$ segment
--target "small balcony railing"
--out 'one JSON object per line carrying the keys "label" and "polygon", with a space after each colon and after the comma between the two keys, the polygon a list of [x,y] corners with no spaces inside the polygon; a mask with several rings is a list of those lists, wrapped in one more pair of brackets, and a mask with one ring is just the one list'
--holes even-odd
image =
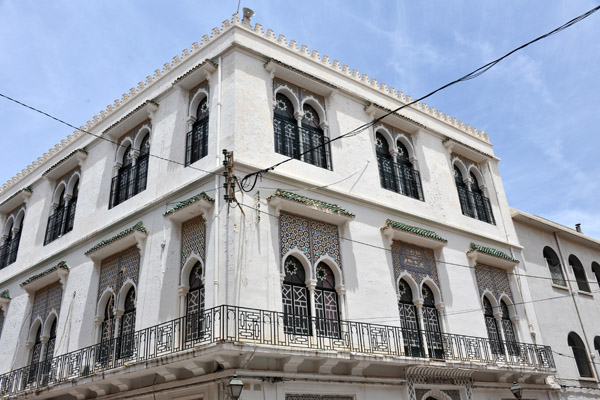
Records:
{"label": "small balcony railing", "polygon": [[409,166],[403,165],[399,165],[395,166],[390,160],[388,163],[383,165],[379,172],[381,185],[384,188],[418,200],[424,201],[420,175],[419,171]]}
{"label": "small balcony railing", "polygon": [[149,156],[147,154],[139,157],[136,164],[121,168],[116,176],[112,178],[109,208],[112,208],[134,196],[146,189]]}
{"label": "small balcony railing", "polygon": [[274,126],[275,138],[275,152],[285,155],[325,169],[332,170],[331,151],[329,140],[321,131],[304,127],[300,128],[292,122],[275,118]]}
{"label": "small balcony railing", "polygon": [[[220,342],[252,343],[283,348],[287,351],[294,349],[332,350],[370,355],[389,355],[431,359],[450,360],[488,364],[549,369],[555,366],[550,346],[511,342],[510,346],[514,351],[500,353],[494,350],[498,345],[485,338],[474,337],[436,332],[426,332],[398,327],[350,321],[335,321],[339,334],[326,336],[312,335],[299,335],[289,331],[289,315],[278,312],[223,305],[195,314],[177,319],[147,328],[121,338],[116,338],[0,375],[0,396],[17,394],[24,391],[39,389],[45,386],[93,375],[129,364],[146,361],[194,348]],[[317,327],[324,321],[304,316],[307,324]]]}
{"label": "small balcony railing", "polygon": [[68,205],[57,209],[48,219],[47,227],[45,236],[44,245],[48,244],[73,229],[77,198],[73,198]]}
{"label": "small balcony railing", "polygon": [[489,198],[479,193],[473,192],[464,186],[458,186],[458,192],[461,208],[463,214],[480,220],[495,225],[495,218],[494,218]]}

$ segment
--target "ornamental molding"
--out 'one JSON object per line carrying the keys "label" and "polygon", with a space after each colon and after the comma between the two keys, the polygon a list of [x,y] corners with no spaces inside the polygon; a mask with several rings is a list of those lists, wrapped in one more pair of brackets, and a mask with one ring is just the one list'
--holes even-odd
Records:
{"label": "ornamental molding", "polygon": [[[285,35],[281,34],[277,37],[274,31],[269,28],[265,34],[262,24],[255,23],[254,28],[248,20],[240,21],[239,16],[236,12],[230,20],[226,19],[222,22],[221,27],[214,27],[209,35],[203,35],[200,43],[194,42],[189,49],[184,49],[181,54],[174,56],[170,62],[166,62],[161,68],[154,71],[153,75],[149,75],[135,87],[131,88],[119,98],[95,115],[77,130],[38,158],[0,187],[0,195],[30,174],[85,133],[90,131],[133,100],[137,98],[148,88],[160,80],[172,70],[206,47],[224,33],[234,28],[242,29],[299,55],[355,81],[386,95],[396,102],[407,104],[413,101],[412,97],[403,93],[384,83],[380,83],[374,78],[370,79],[367,74],[360,74],[357,69],[352,69],[346,64],[342,65],[338,60],[331,61],[330,57],[326,55],[321,56],[317,50],[310,51],[306,45],[298,46],[297,41],[292,40],[288,43]],[[450,116],[422,102],[417,102],[409,107],[447,124],[485,143],[490,144],[488,134]]]}
{"label": "ornamental molding", "polygon": [[317,220],[337,224],[348,222],[354,218],[355,214],[344,208],[336,204],[326,202],[283,190],[277,189],[275,193],[267,198],[269,204],[280,210],[294,213]]}
{"label": "ornamental molding", "polygon": [[406,376],[410,377],[448,379],[453,379],[470,380],[475,372],[475,369],[463,369],[455,367],[445,367],[423,366],[413,366],[406,369]]}
{"label": "ornamental molding", "polygon": [[25,280],[19,285],[23,288],[30,294],[59,280],[63,288],[69,271],[69,268],[65,261],[60,261],[58,264],[42,272],[32,276]]}
{"label": "ornamental molding", "polygon": [[0,213],[7,214],[14,210],[22,204],[26,204],[28,200],[33,192],[30,186],[24,188],[17,191],[1,203],[0,204]]}
{"label": "ornamental molding", "polygon": [[202,192],[185,200],[178,202],[174,206],[163,213],[163,216],[167,217],[173,221],[182,222],[200,215],[205,214],[207,210],[213,206],[215,200],[209,196],[204,192]]}
{"label": "ornamental molding", "polygon": [[87,256],[91,258],[95,261],[99,261],[109,255],[117,253],[131,246],[136,245],[140,248],[146,238],[148,233],[147,229],[143,225],[141,221],[134,225],[124,230],[109,239],[103,240],[95,245],[84,253]]}
{"label": "ornamental molding", "polygon": [[502,251],[492,248],[476,244],[472,242],[466,253],[469,258],[476,264],[474,265],[482,264],[500,268],[510,271],[519,264],[519,260],[515,259]]}
{"label": "ornamental molding", "polygon": [[446,246],[448,241],[433,231],[418,227],[405,224],[404,223],[387,219],[385,225],[380,228],[385,237],[386,237],[391,241],[396,240],[429,248],[437,248]]}
{"label": "ornamental molding", "polygon": [[54,164],[43,173],[42,176],[48,179],[55,180],[69,172],[71,170],[82,166],[83,162],[87,157],[88,153],[85,149],[76,149],[60,160]]}
{"label": "ornamental molding", "polygon": [[452,153],[457,155],[462,156],[476,163],[484,162],[490,159],[494,160],[499,161],[500,159],[494,156],[462,142],[452,138],[446,138],[442,140],[442,144]]}

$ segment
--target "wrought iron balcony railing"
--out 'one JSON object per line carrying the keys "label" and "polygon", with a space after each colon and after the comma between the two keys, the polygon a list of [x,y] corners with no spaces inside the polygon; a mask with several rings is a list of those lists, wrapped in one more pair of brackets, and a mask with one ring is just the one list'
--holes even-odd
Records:
{"label": "wrought iron balcony railing", "polygon": [[480,220],[495,225],[495,218],[494,218],[489,198],[479,193],[474,192],[468,189],[464,186],[457,187],[462,211],[463,214]]}
{"label": "wrought iron balcony railing", "polygon": [[418,170],[406,165],[396,165],[389,162],[385,163],[379,160],[381,166],[379,170],[381,186],[386,189],[393,191],[418,200],[424,201],[420,174]]}
{"label": "wrought iron balcony railing", "polygon": [[[120,338],[116,338],[0,375],[0,395],[12,395],[96,374],[129,364],[156,359],[171,354],[219,342],[237,342],[267,345],[284,348],[289,351],[294,348],[320,349],[378,355],[389,355],[493,364],[500,366],[516,366],[546,369],[555,367],[551,347],[512,342],[502,347],[513,351],[497,352],[498,343],[482,338],[435,332],[425,332],[397,327],[350,321],[325,321],[305,316],[292,316],[278,312],[223,305],[192,315],[180,318],[144,329]],[[324,323],[337,324],[335,335],[323,336],[298,335],[290,326],[290,318],[301,318],[303,323],[313,325],[312,332],[320,332],[315,328]]]}

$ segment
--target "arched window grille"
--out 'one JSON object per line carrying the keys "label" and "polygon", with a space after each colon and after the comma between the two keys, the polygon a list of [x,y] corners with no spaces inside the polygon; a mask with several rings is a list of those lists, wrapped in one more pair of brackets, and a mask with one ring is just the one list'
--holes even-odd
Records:
{"label": "arched window grille", "polygon": [[461,208],[463,215],[467,215],[473,217],[474,217],[469,201],[469,195],[468,190],[463,177],[462,173],[458,167],[454,165],[454,171],[455,183],[457,187]]}
{"label": "arched window grille", "polygon": [[78,191],[79,182],[78,179],[73,188],[73,192],[69,199],[67,198],[66,189],[63,188],[59,196],[59,201],[53,213],[49,216],[47,226],[44,243],[45,245],[55,240],[73,229],[74,220]]}
{"label": "arched window grille", "polygon": [[572,332],[568,334],[568,344],[571,348],[573,353],[580,377],[593,377],[591,368],[587,354],[587,351],[583,342],[579,336],[576,333]]}
{"label": "arched window grille", "polygon": [[504,355],[504,349],[500,332],[496,319],[494,315],[493,308],[489,300],[485,297],[483,298],[484,314],[485,322],[491,349],[492,354],[499,355]]}
{"label": "arched window grille", "polygon": [[473,198],[474,207],[475,207],[476,218],[487,223],[496,224],[491,210],[491,205],[488,198],[484,194],[480,188],[480,184],[474,174],[470,172],[471,186],[471,191]]}
{"label": "arched window grille", "polygon": [[[321,122],[318,114],[312,106],[305,104],[303,108],[302,119],[299,126],[294,114],[294,107],[291,101],[283,93],[277,93],[275,100],[274,121],[275,151],[280,154],[303,161],[322,168],[331,169],[330,146],[321,127]],[[300,155],[305,152],[307,154]]]}
{"label": "arched window grille", "polygon": [[572,254],[569,258],[569,263],[571,266],[576,279],[577,284],[580,291],[591,292],[590,288],[583,266],[577,257]]}
{"label": "arched window grille", "polygon": [[545,259],[552,278],[552,282],[557,285],[566,286],[566,285],[560,261],[558,256],[551,247],[546,246],[543,250],[543,255]]}
{"label": "arched window grille", "polygon": [[15,262],[17,257],[18,248],[19,246],[24,216],[20,222],[18,229],[15,229],[14,222],[11,224],[6,238],[3,245],[0,248],[0,269],[1,269]]}
{"label": "arched window grille", "polygon": [[438,359],[444,359],[444,355],[443,344],[438,312],[435,303],[433,292],[425,283],[422,288],[423,304],[423,323],[426,334],[428,349],[430,357]]}
{"label": "arched window grille", "polygon": [[46,345],[45,353],[43,357],[42,369],[42,373],[44,384],[48,381],[49,375],[51,371],[52,361],[54,354],[56,338],[57,321],[55,317],[50,330],[50,336]]}
{"label": "arched window grille", "polygon": [[189,277],[189,290],[187,296],[186,312],[187,320],[187,340],[189,341],[199,339],[202,337],[204,325],[204,317],[203,313],[205,306],[205,289],[202,280],[202,268],[200,262],[196,262],[191,271]]}
{"label": "arched window grille", "polygon": [[395,191],[393,192],[398,192],[398,187],[396,175],[396,171],[394,165],[388,142],[382,134],[378,133],[376,135],[376,153],[378,165],[381,187],[385,189]]}
{"label": "arched window grille", "polygon": [[594,347],[597,353],[600,355],[600,336],[596,336],[594,339]]}
{"label": "arched window grille", "polygon": [[66,208],[66,222],[65,226],[64,233],[69,232],[73,229],[76,206],[78,198],[79,184],[79,180],[78,178],[73,187],[71,199],[70,199]]}
{"label": "arched window grille", "polygon": [[115,304],[114,303],[114,295],[111,295],[106,304],[103,317],[104,316],[101,328],[100,345],[98,351],[98,360],[103,363],[108,361],[111,357],[113,346],[115,342],[114,338],[115,326],[116,321],[114,311]]}
{"label": "arched window grille", "polygon": [[135,342],[134,338],[136,310],[135,303],[135,290],[132,286],[128,291],[125,300],[123,317],[121,317],[119,341],[120,345],[120,349],[119,353],[121,359],[133,355],[135,347]]}
{"label": "arched window grille", "polygon": [[421,180],[419,172],[414,168],[413,164],[410,160],[408,149],[404,145],[402,142],[398,141],[397,146],[398,153],[396,158],[398,171],[397,175],[399,179],[399,187],[402,194],[416,199],[423,200],[423,195],[421,187]]}
{"label": "arched window grille", "polygon": [[149,133],[145,137],[142,141],[137,159],[134,159],[131,144],[127,147],[124,153],[122,161],[122,165],[119,169],[117,175],[113,178],[111,188],[111,201],[108,208],[111,208],[125,201],[146,189],[150,149]]}
{"label": "arched window grille", "polygon": [[304,267],[298,259],[289,255],[284,264],[285,277],[282,288],[282,294],[285,332],[289,334],[304,335],[311,335],[311,322],[309,293],[305,283],[306,280]]}
{"label": "arched window grille", "polygon": [[340,318],[338,297],[336,289],[335,278],[331,268],[322,262],[317,265],[316,271],[317,283],[314,294],[315,298],[316,324],[317,334],[321,336],[336,337],[340,337]]}
{"label": "arched window grille", "polygon": [[462,214],[491,224],[495,224],[495,220],[489,199],[480,188],[480,184],[473,172],[469,173],[470,185],[465,184],[462,173],[456,165],[454,167],[454,175],[461,206]]}
{"label": "arched window grille", "polygon": [[37,376],[40,369],[40,361],[42,353],[41,331],[42,327],[41,324],[37,330],[34,343],[31,354],[28,382],[31,383],[37,380]]}
{"label": "arched window grille", "polygon": [[424,350],[423,348],[421,332],[418,320],[418,316],[416,307],[413,301],[413,293],[408,283],[404,279],[400,279],[398,288],[399,292],[399,309],[402,332],[404,340],[405,353],[407,356],[424,357]]}
{"label": "arched window grille", "polygon": [[501,300],[500,307],[501,305],[502,321],[502,327],[507,348],[509,355],[519,355],[519,349],[517,339],[514,331],[514,327],[511,319],[508,307],[504,300]]}
{"label": "arched window grille", "polygon": [[207,98],[204,98],[198,106],[196,113],[196,120],[192,127],[192,131],[188,132],[186,139],[186,152],[185,167],[197,161],[206,156],[208,152],[209,116],[209,112]]}
{"label": "arched window grille", "polygon": [[600,266],[598,263],[594,262],[592,264],[592,270],[596,278],[598,284],[600,287]]}

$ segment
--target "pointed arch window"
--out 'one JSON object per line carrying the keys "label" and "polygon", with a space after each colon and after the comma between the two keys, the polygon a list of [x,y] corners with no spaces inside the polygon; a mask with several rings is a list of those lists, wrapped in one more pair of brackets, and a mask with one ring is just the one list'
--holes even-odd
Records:
{"label": "pointed arch window", "polygon": [[504,348],[502,342],[501,334],[498,325],[497,321],[494,315],[493,308],[489,300],[485,296],[483,299],[484,313],[485,323],[488,335],[488,337],[492,354],[497,355],[504,355]]}
{"label": "pointed arch window", "polygon": [[480,187],[480,184],[478,180],[475,175],[471,171],[470,175],[471,183],[471,191],[473,198],[474,207],[475,207],[476,218],[480,220],[488,223],[495,224],[489,200],[484,194]]}
{"label": "pointed arch window", "polygon": [[136,313],[135,298],[135,290],[132,286],[128,291],[126,297],[125,297],[124,312],[121,318],[120,325],[120,331],[119,340],[120,348],[119,352],[120,358],[130,357],[134,353],[135,347],[135,342],[134,338]]}
{"label": "pointed arch window", "polygon": [[42,353],[41,331],[42,327],[41,324],[37,330],[34,344],[32,348],[31,353],[28,381],[29,383],[36,382],[38,373],[40,370],[40,361]]}
{"label": "pointed arch window", "polygon": [[584,267],[576,256],[570,255],[569,259],[569,263],[571,267],[576,278],[577,285],[580,291],[589,292],[591,291],[585,272]]}
{"label": "pointed arch window", "polygon": [[444,359],[444,354],[442,337],[442,333],[440,325],[438,312],[435,303],[433,292],[428,285],[423,284],[422,290],[423,302],[423,323],[426,334],[428,348],[430,357],[438,359]]}
{"label": "pointed arch window", "polygon": [[546,246],[543,250],[543,255],[545,259],[552,278],[552,282],[557,285],[566,286],[566,285],[560,261],[558,256],[551,247]]}
{"label": "pointed arch window", "polygon": [[319,115],[313,107],[307,104],[303,105],[302,118],[299,123],[296,118],[294,106],[287,96],[281,93],[277,93],[275,98],[274,121],[275,151],[280,154],[303,161],[316,166],[327,169],[331,169],[330,145],[321,126]]}
{"label": "pointed arch window", "polygon": [[340,317],[338,297],[334,275],[330,267],[322,262],[317,265],[316,274],[318,280],[314,294],[315,302],[317,333],[320,336],[335,337],[340,337]]}
{"label": "pointed arch window", "polygon": [[464,178],[462,173],[458,167],[454,164],[454,175],[462,213],[470,217],[495,225],[495,218],[494,218],[490,202],[481,189],[479,181],[473,173],[469,173],[470,184],[468,185],[464,182]]}
{"label": "pointed arch window", "polygon": [[421,185],[421,180],[419,172],[415,169],[413,164],[410,159],[408,150],[404,144],[400,141],[397,141],[397,147],[398,153],[396,159],[398,171],[397,175],[399,179],[399,186],[401,193],[409,197],[421,200],[423,200],[423,195]]}
{"label": "pointed arch window", "polygon": [[382,134],[378,133],[376,135],[376,153],[378,165],[381,187],[398,193],[398,187],[396,175],[396,170],[393,161],[388,142]]}
{"label": "pointed arch window", "polygon": [[467,187],[464,181],[462,173],[458,167],[454,165],[454,173],[455,183],[457,187],[461,208],[463,215],[467,215],[473,217],[472,211],[469,202],[469,196]]}
{"label": "pointed arch window", "polygon": [[284,264],[285,276],[282,287],[282,293],[285,333],[299,335],[311,335],[311,320],[310,309],[309,292],[306,286],[306,279],[304,267],[298,259],[289,255]]}
{"label": "pointed arch window", "polygon": [[203,158],[208,154],[209,112],[207,98],[204,98],[198,106],[196,113],[196,120],[192,127],[192,131],[188,132],[186,139],[186,152],[185,167]]}
{"label": "pointed arch window", "polygon": [[504,337],[508,352],[511,355],[519,355],[519,348],[517,339],[515,333],[513,323],[511,319],[508,307],[505,301],[501,300],[500,304],[501,308],[502,320],[502,326]]}
{"label": "pointed arch window", "polygon": [[418,320],[418,316],[416,307],[413,301],[413,294],[409,284],[402,278],[399,282],[399,301],[398,305],[399,309],[403,340],[404,340],[405,355],[416,357],[424,357],[424,352],[421,331]]}
{"label": "pointed arch window", "polygon": [[571,332],[568,336],[568,344],[571,349],[573,353],[579,374],[582,377],[593,377],[591,368],[585,345],[579,336],[575,332]]}
{"label": "pointed arch window", "polygon": [[592,265],[592,271],[594,274],[596,278],[596,280],[599,286],[600,286],[600,264],[593,262]]}
{"label": "pointed arch window", "polygon": [[128,145],[124,152],[121,165],[116,176],[113,177],[111,187],[111,200],[109,206],[111,208],[125,201],[146,189],[150,150],[150,143],[149,136],[148,132],[141,143],[137,158],[135,155],[131,145]]}
{"label": "pointed arch window", "polygon": [[104,363],[108,361],[111,357],[113,344],[115,343],[114,339],[115,325],[116,321],[114,311],[114,295],[111,295],[106,304],[105,308],[103,321],[101,325],[100,344],[98,351],[98,361]]}
{"label": "pointed arch window", "polygon": [[54,352],[56,343],[56,339],[57,319],[55,318],[52,324],[50,331],[50,335],[48,341],[46,345],[45,353],[43,357],[42,368],[43,384],[45,384],[50,376],[52,364],[52,360],[54,356]]}
{"label": "pointed arch window", "polygon": [[205,296],[205,289],[202,280],[202,267],[200,262],[196,262],[191,271],[189,277],[189,289],[186,301],[187,331],[187,340],[189,341],[199,339],[202,337],[204,322]]}
{"label": "pointed arch window", "polygon": [[75,212],[78,194],[79,182],[79,178],[74,178],[77,179],[73,187],[71,194],[67,193],[66,188],[63,188],[60,193],[58,199],[58,204],[53,205],[54,211],[49,217],[44,242],[45,245],[55,240],[73,229]]}
{"label": "pointed arch window", "polygon": [[72,192],[71,198],[68,203],[66,207],[66,221],[65,226],[64,233],[69,232],[73,229],[76,206],[78,198],[79,186],[79,180],[78,178],[73,187]]}
{"label": "pointed arch window", "polygon": [[8,233],[3,245],[0,248],[0,269],[1,269],[15,262],[17,257],[18,248],[19,246],[24,217],[20,219],[19,227],[15,230],[14,223],[14,219],[8,230]]}

